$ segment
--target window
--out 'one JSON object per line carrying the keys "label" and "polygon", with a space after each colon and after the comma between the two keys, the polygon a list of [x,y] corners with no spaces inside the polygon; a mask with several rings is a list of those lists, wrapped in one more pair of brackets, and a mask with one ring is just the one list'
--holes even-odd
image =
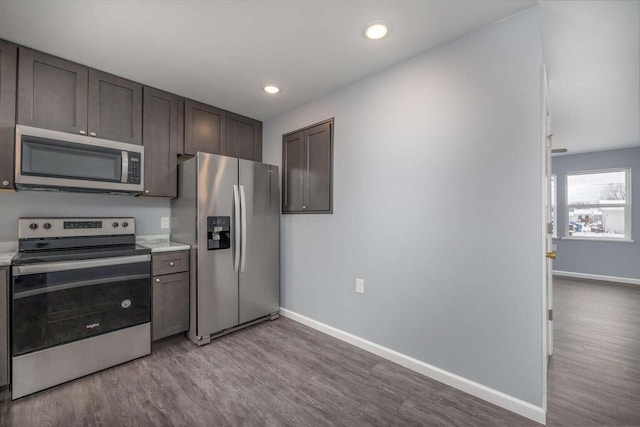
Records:
{"label": "window", "polygon": [[631,216],[630,191],[630,169],[618,169],[592,172],[579,172],[567,174],[566,181],[567,195],[566,193],[567,219],[566,236],[589,239],[631,240],[630,221]]}

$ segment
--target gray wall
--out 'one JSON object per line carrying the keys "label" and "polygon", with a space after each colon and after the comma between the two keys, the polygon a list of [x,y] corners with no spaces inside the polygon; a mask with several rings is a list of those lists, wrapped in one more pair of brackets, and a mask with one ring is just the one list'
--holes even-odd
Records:
{"label": "gray wall", "polygon": [[566,233],[566,173],[574,171],[629,167],[631,169],[632,208],[631,206],[632,220],[631,229],[633,243],[621,242],[606,242],[554,239],[558,251],[557,258],[554,262],[554,270],[581,273],[640,279],[640,198],[637,193],[640,188],[640,148],[625,149],[561,156],[552,158],[552,171],[557,175],[558,221],[558,236],[563,237]]}
{"label": "gray wall", "polygon": [[29,191],[21,191],[19,192],[0,192],[0,241],[17,240],[17,221],[19,217],[36,216],[132,216],[136,218],[136,230],[138,235],[145,234],[168,234],[169,230],[160,230],[160,220],[161,216],[170,217],[170,201],[160,199],[144,199],[127,196]]}
{"label": "gray wall", "polygon": [[[543,256],[541,104],[540,73],[542,58],[537,7],[414,58],[264,123],[264,161],[281,165],[282,134],[335,116],[334,215],[282,215],[282,305],[286,308],[537,405],[543,404],[542,287]],[[365,295],[354,293],[356,277],[365,279]]]}

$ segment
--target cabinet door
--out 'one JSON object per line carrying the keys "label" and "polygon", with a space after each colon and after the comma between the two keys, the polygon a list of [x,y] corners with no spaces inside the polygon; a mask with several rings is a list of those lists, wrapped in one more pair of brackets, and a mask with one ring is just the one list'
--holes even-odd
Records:
{"label": "cabinet door", "polygon": [[87,109],[88,71],[87,67],[39,52],[20,47],[19,51],[17,123],[26,125],[66,132],[86,134],[87,130]]}
{"label": "cabinet door", "polygon": [[225,150],[225,155],[243,159],[262,162],[262,122],[232,113],[227,112]]}
{"label": "cabinet door", "polygon": [[224,154],[225,150],[225,111],[220,109],[190,100],[185,100],[185,143],[184,154],[194,155],[198,152],[204,152],[216,154]]}
{"label": "cabinet door", "polygon": [[8,285],[9,281],[9,270],[6,268],[0,268],[0,387],[9,383],[9,289]]}
{"label": "cabinet door", "polygon": [[14,137],[15,121],[16,99],[16,90],[17,46],[11,43],[0,40],[0,153],[0,188],[12,188],[14,180],[14,150],[15,142]]}
{"label": "cabinet door", "polygon": [[88,121],[89,135],[101,138],[142,145],[142,85],[131,81],[96,70],[90,69],[89,74],[89,92]]}
{"label": "cabinet door", "polygon": [[305,201],[303,209],[308,212],[331,212],[332,172],[332,148],[331,123],[326,123],[310,128],[304,131],[305,150]]}
{"label": "cabinet door", "polygon": [[283,212],[299,212],[303,210],[304,202],[304,185],[305,165],[304,161],[305,157],[304,150],[305,145],[303,131],[297,133],[288,135],[283,138],[283,167],[282,176],[283,182],[282,186],[283,190],[283,207],[282,205]]}
{"label": "cabinet door", "polygon": [[152,339],[155,340],[186,331],[189,327],[189,272],[153,277],[153,284],[152,325]]}
{"label": "cabinet door", "polygon": [[148,87],[144,87],[143,119],[144,171],[144,189],[143,194],[147,196],[168,197],[177,197],[177,147],[180,142],[178,126],[179,114],[178,106],[179,100],[178,96],[164,92]]}
{"label": "cabinet door", "polygon": [[184,148],[185,122],[185,116],[184,112],[185,112],[184,108],[185,102],[184,98],[180,97],[178,105],[178,137],[179,139],[177,149],[177,154],[181,156],[185,154]]}

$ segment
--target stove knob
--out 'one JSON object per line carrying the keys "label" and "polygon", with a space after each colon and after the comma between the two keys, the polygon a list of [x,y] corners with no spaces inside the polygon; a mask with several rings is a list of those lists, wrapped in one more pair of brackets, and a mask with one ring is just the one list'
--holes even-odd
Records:
{"label": "stove knob", "polygon": [[49,223],[45,223],[43,226],[43,228],[47,230],[51,229],[52,225]]}
{"label": "stove knob", "polygon": [[117,223],[119,222],[115,222],[111,225],[115,228],[118,227],[119,224]]}
{"label": "stove knob", "polygon": [[123,222],[122,225],[122,227],[126,228],[126,226],[127,228],[129,224],[128,223],[128,222]]}
{"label": "stove knob", "polygon": [[29,227],[31,230],[35,230],[38,229],[38,225],[35,223],[31,223],[29,226]]}

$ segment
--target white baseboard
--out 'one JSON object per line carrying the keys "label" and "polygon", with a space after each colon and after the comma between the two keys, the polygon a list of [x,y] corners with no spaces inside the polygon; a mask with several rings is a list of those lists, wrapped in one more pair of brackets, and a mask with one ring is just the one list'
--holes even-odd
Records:
{"label": "white baseboard", "polygon": [[592,274],[561,271],[553,270],[553,276],[576,278],[592,280],[606,281],[613,282],[640,285],[640,279],[622,277],[614,276],[609,276]]}
{"label": "white baseboard", "polygon": [[281,315],[341,340],[419,373],[496,405],[542,424],[546,424],[546,413],[543,408],[457,375],[380,345],[291,311],[282,307],[280,311]]}

